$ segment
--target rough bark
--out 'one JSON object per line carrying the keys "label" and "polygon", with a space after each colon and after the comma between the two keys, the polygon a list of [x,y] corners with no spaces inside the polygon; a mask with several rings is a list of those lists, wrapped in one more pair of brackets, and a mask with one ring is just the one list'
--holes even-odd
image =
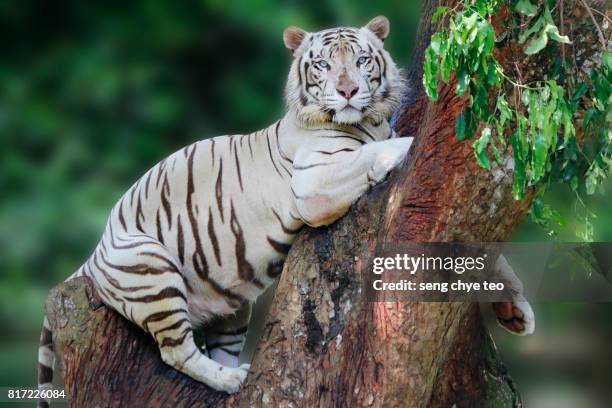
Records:
{"label": "rough bark", "polygon": [[[322,406],[425,407],[520,406],[520,398],[495,352],[494,346],[480,318],[477,306],[465,303],[367,302],[362,294],[369,260],[384,242],[429,241],[504,241],[530,206],[530,196],[519,202],[512,198],[512,160],[508,157],[490,173],[477,166],[470,142],[457,142],[454,133],[454,119],[468,101],[455,95],[454,84],[439,87],[440,99],[435,103],[428,102],[421,87],[422,54],[434,29],[429,17],[440,2],[452,6],[456,1],[428,1],[425,5],[413,64],[408,71],[410,91],[392,122],[400,134],[414,134],[417,140],[405,164],[385,182],[359,201],[343,219],[328,228],[305,229],[292,247],[245,386],[239,393],[230,397],[214,392],[162,364],[151,338],[99,304],[83,280],[62,284],[49,296],[48,311],[54,334],[54,345],[61,359],[66,386],[75,406],[130,404],[193,406]],[[542,76],[550,62],[524,58],[518,45],[510,42],[500,49],[497,56],[508,72],[524,75]],[[508,11],[503,8],[495,23],[503,26]],[[579,21],[587,21],[588,16],[573,16]]]}
{"label": "rough bark", "polygon": [[228,395],[210,389],[178,371],[170,369],[160,358],[158,349],[152,338],[117,313],[103,305],[89,278],[82,277],[60,284],[51,291],[46,304],[47,315],[52,328],[54,349],[58,357],[65,388],[72,407],[112,406],[117,407],[208,407],[222,405]]}

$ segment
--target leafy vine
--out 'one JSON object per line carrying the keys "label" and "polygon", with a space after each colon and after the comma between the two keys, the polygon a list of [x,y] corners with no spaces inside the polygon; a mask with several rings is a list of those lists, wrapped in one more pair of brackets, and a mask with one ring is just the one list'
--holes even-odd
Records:
{"label": "leafy vine", "polygon": [[[509,77],[494,56],[494,49],[511,35],[523,46],[524,53],[531,56],[562,44],[570,44],[571,40],[560,32],[552,13],[558,2],[547,0],[535,6],[530,0],[510,0],[513,21],[525,21],[497,36],[491,21],[505,0],[463,0],[453,9],[439,7],[432,17],[434,24],[441,18],[448,20],[448,27],[432,35],[430,46],[425,50],[423,82],[426,94],[433,100],[438,99],[437,88],[438,80],[448,84],[454,72],[457,81],[456,95],[469,95],[469,104],[456,118],[456,137],[460,140],[475,138],[473,145],[476,160],[483,168],[491,170],[492,159],[501,164],[501,153],[510,148],[514,164],[513,194],[516,200],[524,199],[527,189],[533,188],[535,196],[530,213],[532,219],[552,233],[551,220],[563,226],[564,221],[558,212],[542,201],[542,194],[552,182],[566,183],[575,192],[578,203],[584,207],[587,215],[581,216],[582,226],[577,232],[579,239],[593,240],[592,219],[594,215],[584,204],[583,195],[603,191],[603,181],[607,178],[612,162],[612,54],[600,28],[596,27],[601,45],[601,63],[592,69],[589,80],[581,81],[569,68],[563,52],[547,79],[528,83]],[[577,127],[584,135],[580,143],[577,138]],[[492,103],[490,95],[496,96]]]}

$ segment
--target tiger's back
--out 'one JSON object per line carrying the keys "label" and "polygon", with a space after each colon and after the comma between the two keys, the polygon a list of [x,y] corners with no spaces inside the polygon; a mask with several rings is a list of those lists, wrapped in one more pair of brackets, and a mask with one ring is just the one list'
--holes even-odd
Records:
{"label": "tiger's back", "polygon": [[[103,258],[105,250],[120,250],[122,240],[143,234],[154,238],[166,248],[172,257],[171,261],[179,266],[189,294],[188,301],[192,318],[197,323],[204,323],[215,316],[231,314],[248,302],[252,302],[277,277],[290,246],[303,223],[294,206],[287,206],[292,200],[290,184],[292,165],[280,146],[279,122],[266,130],[246,135],[222,136],[197,142],[178,151],[156,165],[132,186],[112,210],[105,232],[96,252]],[[108,284],[94,262],[94,253],[82,269],[82,273],[92,277],[103,293]],[[110,305],[117,308],[112,296],[107,295],[104,300]],[[261,194],[268,191],[274,194]]]}

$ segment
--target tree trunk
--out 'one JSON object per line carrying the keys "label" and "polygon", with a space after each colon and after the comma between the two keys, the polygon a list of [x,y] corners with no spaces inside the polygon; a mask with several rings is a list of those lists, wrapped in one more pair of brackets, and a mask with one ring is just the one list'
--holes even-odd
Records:
{"label": "tree trunk", "polygon": [[[84,279],[62,284],[51,293],[47,306],[67,390],[74,406],[108,405],[187,406],[311,406],[426,407],[521,406],[520,397],[495,352],[492,342],[481,320],[477,305],[465,303],[403,302],[366,302],[363,293],[368,261],[384,242],[504,241],[530,207],[530,195],[522,201],[512,199],[512,160],[506,151],[502,167],[494,164],[491,172],[481,169],[476,163],[470,142],[457,142],[454,133],[455,118],[468,101],[455,95],[454,84],[439,87],[439,101],[429,103],[421,86],[423,53],[435,28],[430,17],[440,2],[452,6],[456,1],[426,1],[415,54],[408,75],[410,90],[392,122],[398,133],[416,135],[416,141],[403,167],[359,201],[347,215],[329,228],[305,229],[291,249],[245,386],[234,396],[217,393],[164,365],[150,337],[101,305]],[[525,76],[542,77],[551,62],[525,58],[519,45],[511,42],[498,51],[497,57],[508,73],[518,70]],[[509,13],[505,7],[494,22],[500,27]],[[576,25],[590,21],[587,14],[576,17]]]}

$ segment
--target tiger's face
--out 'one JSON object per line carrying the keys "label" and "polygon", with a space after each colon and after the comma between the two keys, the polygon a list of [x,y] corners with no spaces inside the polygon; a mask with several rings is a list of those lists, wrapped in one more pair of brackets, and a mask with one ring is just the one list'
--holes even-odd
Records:
{"label": "tiger's face", "polygon": [[330,29],[314,33],[309,33],[297,27],[290,27],[285,30],[283,38],[286,47],[293,51],[294,60],[292,64],[286,89],[286,96],[289,109],[294,110],[299,121],[308,126],[332,122],[340,124],[355,124],[366,120],[378,124],[387,119],[396,108],[401,97],[403,82],[398,69],[382,45],[389,32],[389,20],[385,17],[379,16],[370,21],[365,27],[357,28],[345,27]]}

